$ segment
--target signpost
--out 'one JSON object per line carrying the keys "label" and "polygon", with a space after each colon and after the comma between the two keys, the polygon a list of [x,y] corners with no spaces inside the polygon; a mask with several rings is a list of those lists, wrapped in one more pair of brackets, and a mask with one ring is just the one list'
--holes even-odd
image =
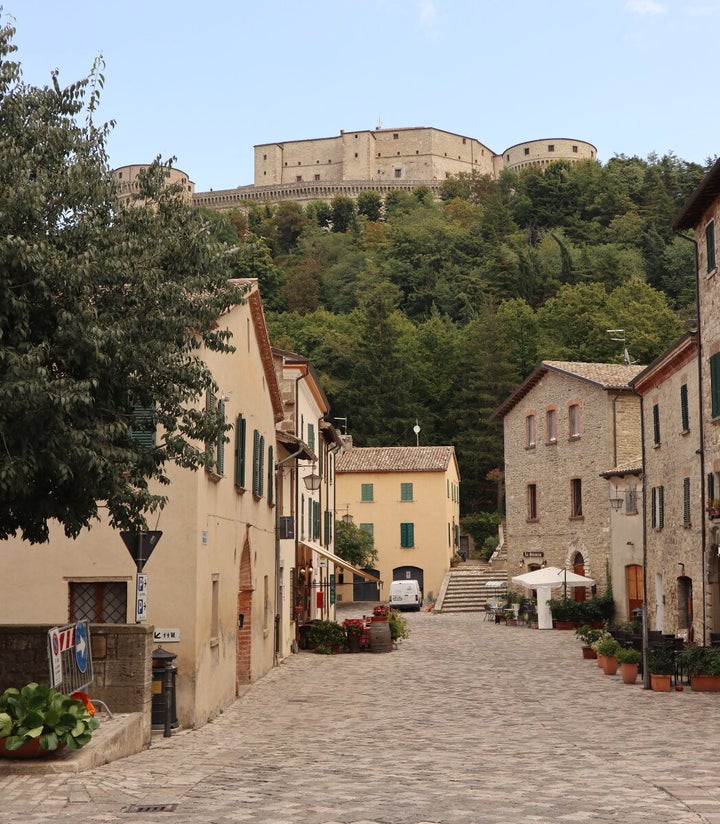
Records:
{"label": "signpost", "polygon": [[162,531],[150,531],[146,532],[120,532],[121,538],[136,564],[137,569],[136,590],[136,613],[135,620],[137,624],[147,621],[147,575],[143,574],[144,566],[162,536]]}
{"label": "signpost", "polygon": [[48,650],[50,686],[55,687],[62,685],[63,691],[69,694],[78,690],[83,690],[93,682],[93,673],[89,626],[87,619],[63,626],[51,628],[48,632]]}

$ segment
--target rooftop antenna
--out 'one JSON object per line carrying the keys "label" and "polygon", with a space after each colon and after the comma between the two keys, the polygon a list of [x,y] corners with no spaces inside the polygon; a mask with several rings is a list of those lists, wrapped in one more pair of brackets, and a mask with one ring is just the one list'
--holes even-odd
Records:
{"label": "rooftop antenna", "polygon": [[637,361],[632,361],[626,346],[625,329],[609,329],[605,332],[612,334],[622,335],[622,337],[611,337],[611,341],[621,342],[623,345],[623,360],[626,365],[633,365],[637,363]]}
{"label": "rooftop antenna", "polygon": [[345,435],[347,434],[347,417],[334,417],[333,420],[335,421],[342,422],[341,424],[342,430],[342,434]]}
{"label": "rooftop antenna", "polygon": [[379,115],[376,127],[376,130],[380,130],[382,129],[382,125],[380,116]]}

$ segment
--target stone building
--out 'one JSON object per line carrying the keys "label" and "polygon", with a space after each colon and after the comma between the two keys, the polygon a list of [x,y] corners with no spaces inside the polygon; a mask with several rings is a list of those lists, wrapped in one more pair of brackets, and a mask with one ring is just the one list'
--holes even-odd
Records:
{"label": "stone building", "polygon": [[[193,205],[219,210],[246,207],[248,203],[288,200],[306,203],[316,200],[330,200],[338,194],[356,198],[361,192],[372,190],[384,195],[395,189],[410,191],[419,185],[427,185],[438,198],[442,181],[460,173],[484,175],[496,178],[505,167],[517,171],[528,165],[544,166],[556,160],[572,162],[597,159],[597,147],[585,141],[569,138],[551,138],[518,143],[499,154],[475,138],[429,127],[341,131],[338,136],[257,144],[254,148],[254,184],[213,191],[192,193]],[[116,176],[122,175],[123,186],[131,187],[138,167],[129,166],[115,170]]]}
{"label": "stone building", "polygon": [[[147,164],[123,166],[113,170],[113,175],[118,187],[118,200],[122,203],[129,202],[138,191],[138,176],[142,170],[149,168]],[[168,185],[177,185],[182,193],[183,200],[190,205],[193,201],[195,185],[190,179],[188,175],[180,169],[172,168],[164,170]]]}
{"label": "stone building", "polygon": [[673,222],[672,227],[675,231],[691,230],[694,235],[697,265],[698,326],[697,355],[699,363],[698,375],[700,406],[700,424],[702,433],[700,458],[701,498],[704,511],[700,527],[699,544],[696,548],[699,557],[692,568],[704,568],[705,574],[697,583],[704,588],[703,580],[707,582],[704,594],[703,638],[696,637],[697,642],[710,642],[709,632],[720,633],[720,493],[720,281],[718,239],[718,228],[720,224],[720,161],[716,161]]}
{"label": "stone building", "polygon": [[641,398],[644,436],[643,458],[646,492],[645,587],[650,628],[694,640],[702,639],[704,584],[702,556],[698,549],[702,546],[701,528],[704,518],[700,459],[701,433],[700,429],[697,360],[697,335],[688,334],[654,361],[630,383]]}
{"label": "stone building", "polygon": [[[506,546],[508,569],[512,574],[545,565],[571,569],[596,580],[599,594],[606,589],[606,571],[612,571],[611,512],[608,481],[601,473],[640,459],[641,447],[640,401],[628,384],[643,367],[612,364],[544,361],[492,415],[504,423],[506,506]],[[613,591],[619,605],[627,602],[626,581],[613,579]],[[587,592],[580,588],[574,590],[576,599],[585,599]]]}
{"label": "stone building", "polygon": [[381,593],[372,583],[368,588],[360,581],[349,580],[342,590],[343,600],[387,600],[391,581],[409,578],[418,580],[427,603],[437,597],[451,558],[459,546],[459,472],[453,446],[420,447],[353,447],[338,454],[336,461],[337,514],[352,517],[356,525],[372,534],[379,557],[376,571],[384,584]]}

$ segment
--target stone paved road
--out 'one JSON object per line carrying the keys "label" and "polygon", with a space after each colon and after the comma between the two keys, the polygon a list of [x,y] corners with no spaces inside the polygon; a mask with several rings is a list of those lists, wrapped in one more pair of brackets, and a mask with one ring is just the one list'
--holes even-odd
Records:
{"label": "stone paved road", "polygon": [[[493,625],[475,614],[441,615],[409,614],[412,636],[393,653],[329,656],[300,653],[272,671],[222,715],[204,728],[157,739],[150,750],[83,774],[0,777],[0,821],[148,824],[186,822],[269,824],[535,824],[549,822],[720,823],[720,695],[683,693],[658,694],[604,675],[593,661],[583,661],[574,634]],[[174,812],[129,812],[131,805],[178,804]]]}

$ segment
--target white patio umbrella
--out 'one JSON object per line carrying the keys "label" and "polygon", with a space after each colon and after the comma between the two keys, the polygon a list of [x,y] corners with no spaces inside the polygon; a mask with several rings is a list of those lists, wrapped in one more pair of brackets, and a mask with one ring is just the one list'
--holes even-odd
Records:
{"label": "white patio umbrella", "polygon": [[551,597],[551,590],[562,585],[566,593],[567,587],[585,587],[594,585],[595,581],[565,568],[549,567],[540,568],[511,578],[512,582],[519,584],[529,589],[538,589],[538,629],[552,629],[552,617],[547,602]]}

